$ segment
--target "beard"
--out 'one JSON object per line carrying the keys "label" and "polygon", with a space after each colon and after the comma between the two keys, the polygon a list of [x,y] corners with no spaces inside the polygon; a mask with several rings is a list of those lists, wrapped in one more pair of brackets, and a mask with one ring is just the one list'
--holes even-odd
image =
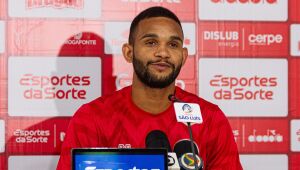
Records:
{"label": "beard", "polygon": [[146,65],[144,65],[142,61],[136,58],[134,54],[133,59],[133,64],[134,70],[137,76],[142,83],[152,88],[164,88],[168,86],[175,81],[180,71],[182,66],[182,61],[179,66],[176,67],[174,64],[169,62],[170,61],[164,61],[167,63],[171,66],[172,71],[169,75],[163,76],[158,76],[154,74],[149,71],[148,66],[153,63],[155,63],[160,61],[162,60],[154,61],[148,61]]}

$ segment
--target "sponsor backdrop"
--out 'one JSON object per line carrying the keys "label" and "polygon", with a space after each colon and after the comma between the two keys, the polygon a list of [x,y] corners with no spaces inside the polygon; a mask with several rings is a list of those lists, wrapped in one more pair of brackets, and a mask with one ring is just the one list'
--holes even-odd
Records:
{"label": "sponsor backdrop", "polygon": [[33,169],[50,170],[55,169],[70,117],[79,106],[100,96],[105,95],[131,84],[132,69],[130,64],[126,63],[121,54],[121,45],[127,41],[130,22],[137,13],[148,7],[156,5],[167,7],[175,12],[182,19],[185,36],[184,44],[189,50],[189,57],[176,83],[180,87],[219,105],[229,119],[240,153],[241,162],[246,170],[258,169],[293,170],[300,169],[300,23],[300,1],[296,0],[0,0],[0,170],[29,170]]}

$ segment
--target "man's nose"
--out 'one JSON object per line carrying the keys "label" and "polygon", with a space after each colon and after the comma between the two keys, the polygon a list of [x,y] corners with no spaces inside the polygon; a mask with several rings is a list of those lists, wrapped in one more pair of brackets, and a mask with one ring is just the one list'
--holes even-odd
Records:
{"label": "man's nose", "polygon": [[161,45],[157,47],[155,54],[156,57],[167,58],[171,57],[170,56],[169,50],[168,49],[166,45]]}

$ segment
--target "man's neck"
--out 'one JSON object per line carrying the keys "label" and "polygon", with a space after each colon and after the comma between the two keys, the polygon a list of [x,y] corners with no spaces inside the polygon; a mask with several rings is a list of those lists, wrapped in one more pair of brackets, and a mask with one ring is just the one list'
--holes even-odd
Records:
{"label": "man's neck", "polygon": [[147,112],[154,114],[158,114],[164,111],[171,105],[171,101],[167,100],[169,95],[174,93],[175,89],[175,82],[170,85],[164,88],[151,88],[143,84],[142,82],[133,80],[131,97],[135,105],[141,109]]}

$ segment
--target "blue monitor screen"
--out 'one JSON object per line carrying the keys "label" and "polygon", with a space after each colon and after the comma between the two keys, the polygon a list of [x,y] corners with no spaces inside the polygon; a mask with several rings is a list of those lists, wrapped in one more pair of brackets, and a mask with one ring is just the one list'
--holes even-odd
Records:
{"label": "blue monitor screen", "polygon": [[150,152],[145,153],[137,152],[134,150],[128,150],[120,152],[120,150],[114,151],[89,151],[87,152],[83,151],[73,154],[73,170],[167,170],[166,165],[167,165],[166,160],[166,155],[162,154],[154,153],[148,153]]}

